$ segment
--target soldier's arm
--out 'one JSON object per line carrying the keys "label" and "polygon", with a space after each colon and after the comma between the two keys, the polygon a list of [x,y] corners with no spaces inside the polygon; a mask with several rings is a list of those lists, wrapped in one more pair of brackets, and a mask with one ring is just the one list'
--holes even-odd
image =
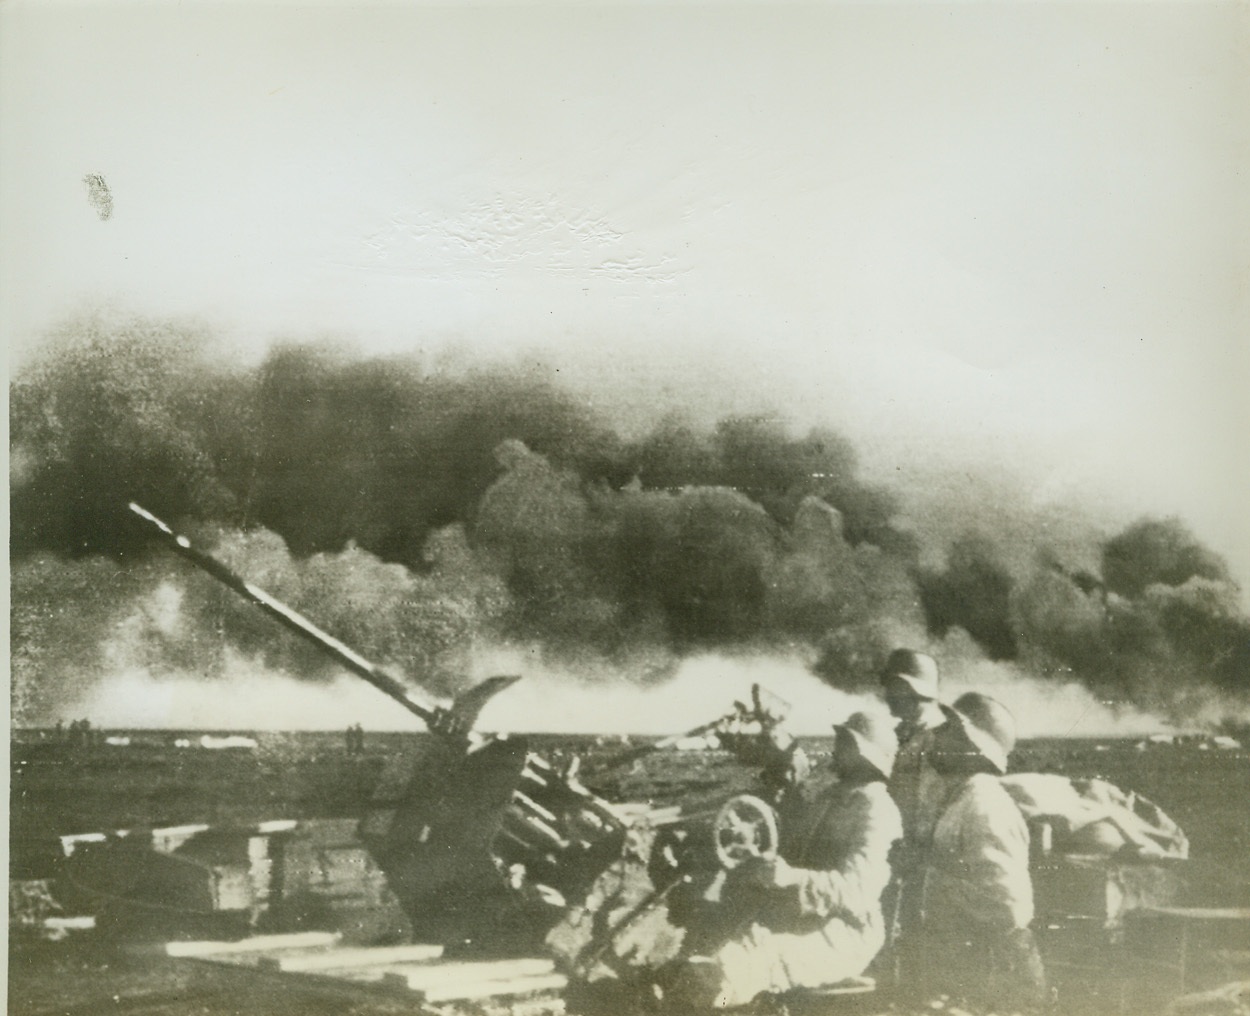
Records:
{"label": "soldier's arm", "polygon": [[780,891],[791,894],[801,914],[825,918],[840,912],[859,917],[880,907],[880,898],[890,878],[890,851],[902,832],[898,809],[886,793],[877,795],[858,794],[853,798],[854,806],[839,816],[839,822],[857,829],[856,843],[839,866],[826,869],[785,867],[779,871],[776,883]]}
{"label": "soldier's arm", "polygon": [[1026,823],[1018,808],[1002,788],[987,781],[969,797],[961,831],[962,857],[963,905],[970,918],[983,927],[1009,932],[1029,927],[1034,915],[1034,905],[1029,863],[1029,837]]}

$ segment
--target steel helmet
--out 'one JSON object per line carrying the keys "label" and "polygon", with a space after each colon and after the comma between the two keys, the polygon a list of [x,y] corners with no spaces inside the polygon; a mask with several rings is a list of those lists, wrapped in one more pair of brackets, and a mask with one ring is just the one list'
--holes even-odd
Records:
{"label": "steel helmet", "polygon": [[990,762],[1001,773],[1007,772],[1008,756],[1015,746],[1017,738],[1014,718],[1009,710],[997,700],[978,692],[968,692],[957,699],[952,707],[943,707],[943,711],[952,722],[956,723],[982,756]]}
{"label": "steel helmet", "polygon": [[891,653],[881,673],[882,683],[898,680],[906,684],[920,698],[935,700],[939,697],[939,680],[937,663],[931,656],[909,649],[897,649]]}
{"label": "steel helmet", "polygon": [[844,723],[833,726],[840,740],[845,734],[850,736],[860,757],[879,772],[883,778],[888,779],[891,773],[898,747],[898,743],[891,720],[885,716],[864,712],[855,712]]}

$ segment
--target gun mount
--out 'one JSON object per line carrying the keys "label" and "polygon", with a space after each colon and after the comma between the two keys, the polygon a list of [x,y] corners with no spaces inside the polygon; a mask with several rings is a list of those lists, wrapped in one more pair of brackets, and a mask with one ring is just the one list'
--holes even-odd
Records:
{"label": "gun mount", "polygon": [[[131,511],[153,528],[167,546],[413,713],[436,735],[418,753],[412,778],[394,806],[364,816],[359,832],[420,939],[499,952],[547,947],[582,969],[617,949],[616,940],[661,907],[672,888],[689,879],[690,857],[703,875],[718,868],[710,813],[688,817],[611,804],[576,780],[574,767],[559,767],[529,749],[526,737],[477,733],[472,729],[484,704],[519,678],[495,676],[467,690],[446,706],[421,698],[388,673],[233,571],[142,507],[131,502]],[[757,686],[750,705],[736,703],[732,713],[681,736],[717,733],[736,754],[746,745],[772,745],[785,703],[764,701]],[[680,739],[675,736],[607,759],[604,769],[619,768]],[[658,865],[651,863],[656,826],[667,826],[659,843],[671,845]]]}
{"label": "gun mount", "polygon": [[368,815],[361,823],[361,834],[417,932],[424,937],[449,942],[473,941],[498,932],[505,913],[518,925],[540,934],[560,918],[567,900],[579,901],[622,846],[628,823],[622,813],[530,750],[524,737],[478,734],[472,728],[484,704],[519,678],[512,676],[493,677],[467,690],[447,706],[421,699],[391,675],[235,572],[134,502],[130,510],[150,525],[170,548],[419,717],[436,737],[420,752],[411,781],[394,808]]}

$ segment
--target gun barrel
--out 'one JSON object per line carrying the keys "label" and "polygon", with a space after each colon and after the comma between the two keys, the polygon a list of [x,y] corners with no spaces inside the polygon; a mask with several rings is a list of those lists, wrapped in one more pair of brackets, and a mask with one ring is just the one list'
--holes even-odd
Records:
{"label": "gun barrel", "polygon": [[128,505],[134,513],[157,529],[165,540],[176,552],[261,609],[280,624],[316,645],[335,659],[344,667],[370,683],[419,717],[429,726],[434,727],[442,714],[441,708],[418,702],[400,682],[295,611],[237,575],[217,559],[193,546],[185,536],[175,533],[168,525],[136,503],[132,502]]}

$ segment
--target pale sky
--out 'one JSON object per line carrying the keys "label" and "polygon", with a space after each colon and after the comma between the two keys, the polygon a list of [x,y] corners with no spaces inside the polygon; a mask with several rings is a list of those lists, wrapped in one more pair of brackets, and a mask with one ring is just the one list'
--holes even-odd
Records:
{"label": "pale sky", "polygon": [[[771,406],[801,425],[832,423],[856,440],[871,475],[936,464],[1007,466],[1025,477],[1038,501],[1080,499],[1124,516],[1178,513],[1250,583],[1250,457],[1247,162],[1250,157],[1250,7],[1235,3],[764,4],[666,3],[317,5],[57,3],[6,0],[0,8],[0,326],[19,364],[56,322],[98,306],[207,321],[258,355],[273,337],[355,336],[367,351],[456,349],[461,357],[535,358],[633,424],[648,418],[658,398],[706,414]],[[102,221],[82,179],[91,172],[107,181],[114,212]]]}

